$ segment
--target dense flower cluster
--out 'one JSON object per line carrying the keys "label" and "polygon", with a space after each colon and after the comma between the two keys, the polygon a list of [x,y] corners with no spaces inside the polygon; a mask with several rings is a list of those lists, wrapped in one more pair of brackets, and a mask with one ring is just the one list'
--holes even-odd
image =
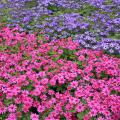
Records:
{"label": "dense flower cluster", "polygon": [[76,35],[76,39],[75,42],[77,40],[81,46],[88,48],[96,49],[101,50],[101,49],[108,52],[112,54],[114,53],[115,54],[120,54],[120,40],[118,40],[107,38],[102,38],[101,41],[96,41],[95,35],[89,32],[85,32],[84,34],[80,35]]}
{"label": "dense flower cluster", "polygon": [[[95,41],[94,46],[89,41],[88,43],[82,46],[87,47],[85,46],[96,49],[102,48],[101,49],[105,48],[106,51],[113,54],[118,54],[120,51],[117,46],[117,50],[115,47],[107,46],[109,48],[103,47],[109,42],[102,42],[102,40],[111,39],[112,43],[117,45],[120,44],[113,41],[120,41],[120,27],[119,29],[120,23],[120,11],[119,13],[120,4],[119,0],[4,0],[7,2],[0,3],[0,17],[6,16],[3,13],[4,12],[9,14],[9,17],[6,18],[8,23],[8,27],[12,27],[18,25],[18,24],[22,26],[21,32],[22,31],[28,30],[30,33],[37,29],[38,30],[44,30],[44,32],[51,37],[52,40],[59,38],[64,38],[70,36],[71,36],[81,44],[85,42],[90,38],[92,42],[94,41],[92,39],[96,40]],[[88,34],[87,33],[88,38],[86,37],[82,40],[83,42],[81,43],[81,39],[77,39],[85,35],[87,31]],[[95,36],[91,39],[91,35],[92,33]],[[8,12],[4,11],[8,9]],[[101,44],[102,43],[102,46],[98,46]],[[3,9],[3,12],[1,10]]]}
{"label": "dense flower cluster", "polygon": [[5,28],[0,31],[0,116],[2,116],[2,119],[9,120],[15,120],[24,118],[34,120],[64,120],[62,119],[70,120],[74,120],[81,119],[88,120],[92,119],[101,120],[119,120],[120,118],[120,66],[120,60],[116,58],[106,55],[101,51],[92,50],[84,49],[80,49],[78,43],[73,42],[71,38],[65,39],[60,39],[56,41],[46,42],[49,38],[40,33],[39,35],[33,34],[28,34],[24,32],[18,32],[18,28],[11,29]]}
{"label": "dense flower cluster", "polygon": [[16,0],[12,1],[14,0],[9,0],[9,2],[7,2],[6,6],[7,8],[11,8],[11,12],[10,13],[12,17],[12,23],[14,23],[13,26],[19,24],[24,23],[25,27],[30,28],[29,24],[30,24],[31,21],[35,21],[40,19],[39,18],[43,15],[47,15],[51,13],[52,11],[49,10],[42,4],[43,0]]}
{"label": "dense flower cluster", "polygon": [[[63,14],[58,16],[47,18],[42,22],[41,26],[38,26],[43,29],[44,29],[44,30],[47,34],[51,34],[57,37],[59,35],[64,38],[70,36],[71,36],[71,33],[72,35],[74,31],[74,35],[76,33],[84,32],[84,31],[89,28],[89,23],[85,23],[84,20],[83,16],[79,15],[81,14],[75,13],[68,13],[70,14],[66,13],[68,14]],[[56,31],[56,35],[55,33]]]}

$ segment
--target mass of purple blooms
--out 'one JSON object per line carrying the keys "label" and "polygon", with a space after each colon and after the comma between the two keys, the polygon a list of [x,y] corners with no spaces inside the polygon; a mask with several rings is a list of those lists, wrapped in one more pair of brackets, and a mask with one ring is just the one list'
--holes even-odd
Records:
{"label": "mass of purple blooms", "polygon": [[[34,29],[43,30],[46,34],[50,36],[51,40],[55,40],[57,38],[73,37],[74,41],[77,41],[84,47],[95,49],[102,49],[112,54],[119,54],[120,52],[120,14],[119,9],[120,11],[120,0],[6,0],[6,3],[5,1],[0,3],[0,9],[8,9],[9,7],[9,12],[10,16],[8,18],[8,26],[11,27],[18,25],[22,26],[21,32],[22,31],[27,30],[32,33]],[[4,16],[5,15],[1,12],[0,11],[0,16]]]}

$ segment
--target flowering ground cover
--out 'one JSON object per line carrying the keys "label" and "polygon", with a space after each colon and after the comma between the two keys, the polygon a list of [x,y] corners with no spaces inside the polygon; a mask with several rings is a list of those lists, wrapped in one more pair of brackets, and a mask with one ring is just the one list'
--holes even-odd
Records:
{"label": "flowering ground cover", "polygon": [[120,11],[120,0],[0,0],[0,120],[120,120]]}
{"label": "flowering ground cover", "polygon": [[0,119],[3,120],[119,120],[120,118],[120,59],[115,57],[104,54],[102,50],[92,50],[80,47],[79,48],[79,43],[73,41],[70,37],[66,39],[58,39],[58,40],[49,42],[49,37],[42,33],[36,33],[32,34],[25,32],[19,32],[18,28],[11,29],[7,27],[0,30]]}
{"label": "flowering ground cover", "polygon": [[26,30],[30,32],[44,30],[45,33],[50,36],[51,40],[53,40],[59,38],[72,37],[74,41],[79,41],[79,44],[85,47],[85,48],[100,49],[104,49],[107,53],[114,54],[120,54],[120,11],[120,0],[1,0],[0,5],[0,17],[2,24],[2,25],[6,24],[11,27],[14,26],[19,25],[22,27],[21,31],[25,31]]}

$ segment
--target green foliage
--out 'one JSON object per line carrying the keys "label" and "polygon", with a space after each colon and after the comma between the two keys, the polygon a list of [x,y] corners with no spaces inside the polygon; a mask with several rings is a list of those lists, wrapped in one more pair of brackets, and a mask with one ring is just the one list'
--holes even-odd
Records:
{"label": "green foliage", "polygon": [[53,11],[54,12],[60,11],[61,9],[59,7],[50,5],[49,4],[48,9]]}
{"label": "green foliage", "polygon": [[80,99],[83,104],[87,104],[87,101],[84,99],[82,98]]}
{"label": "green foliage", "polygon": [[49,115],[49,113],[53,111],[53,108],[51,108],[46,111],[41,115],[40,120],[45,120],[45,117]]}
{"label": "green foliage", "polygon": [[33,87],[32,83],[28,84],[30,85],[24,86],[20,89],[25,90],[33,90],[34,89],[34,85]]}
{"label": "green foliage", "polygon": [[84,111],[77,114],[78,120],[83,120],[83,118],[89,111],[89,109],[88,109],[84,110]]}
{"label": "green foliage", "polygon": [[31,60],[32,57],[30,56],[26,53],[22,54],[23,59],[26,60]]}
{"label": "green foliage", "polygon": [[73,53],[77,52],[75,50],[63,49],[63,52],[61,56],[60,57],[60,58],[70,60],[76,60],[77,58],[75,54]]}
{"label": "green foliage", "polygon": [[3,45],[5,46],[0,46],[0,51],[3,51],[7,49],[7,46]]}
{"label": "green foliage", "polygon": [[73,89],[70,91],[71,95],[75,96],[74,95],[75,89]]}
{"label": "green foliage", "polygon": [[120,92],[116,91],[117,90],[113,90],[112,89],[111,94],[115,94],[119,96],[120,96]]}
{"label": "green foliage", "polygon": [[110,33],[110,36],[109,37],[113,39],[120,39],[120,33]]}
{"label": "green foliage", "polygon": [[105,78],[109,78],[111,76],[107,74],[103,71],[101,73],[101,79]]}
{"label": "green foliage", "polygon": [[49,56],[52,56],[56,54],[56,52],[51,49],[48,53]]}
{"label": "green foliage", "polygon": [[56,61],[60,59],[60,56],[52,58],[53,61]]}
{"label": "green foliage", "polygon": [[0,76],[0,81],[8,82],[8,79],[2,78]]}
{"label": "green foliage", "polygon": [[8,106],[9,105],[13,103],[13,101],[9,99],[4,99],[4,104]]}
{"label": "green foliage", "polygon": [[112,4],[113,0],[107,0],[105,1],[107,5]]}
{"label": "green foliage", "polygon": [[27,1],[25,2],[26,8],[32,8],[37,6],[37,1],[35,0],[31,0],[33,1]]}
{"label": "green foliage", "polygon": [[0,115],[0,120],[5,120],[7,116],[7,114],[4,114]]}
{"label": "green foliage", "polygon": [[55,91],[56,92],[60,92],[61,93],[65,91],[66,89],[67,91],[67,88],[68,84],[64,84],[60,86],[60,85],[53,86],[49,85],[49,89],[51,89]]}
{"label": "green foliage", "polygon": [[92,13],[97,10],[97,8],[88,4],[87,4],[82,7],[83,8],[78,9],[78,12],[84,16],[90,16],[91,14]]}
{"label": "green foliage", "polygon": [[31,120],[30,117],[30,113],[25,114],[27,113],[23,113],[21,119],[22,120]]}
{"label": "green foliage", "polygon": [[1,22],[7,22],[7,18],[9,18],[7,16],[3,16],[1,20]]}
{"label": "green foliage", "polygon": [[81,61],[76,61],[76,62],[79,67],[79,68],[83,69],[84,68]]}
{"label": "green foliage", "polygon": [[62,117],[61,115],[60,120],[66,120],[66,119],[63,115]]}
{"label": "green foliage", "polygon": [[79,74],[76,78],[76,80],[80,80],[81,78],[81,76]]}
{"label": "green foliage", "polygon": [[97,118],[93,117],[92,116],[91,120],[97,120]]}

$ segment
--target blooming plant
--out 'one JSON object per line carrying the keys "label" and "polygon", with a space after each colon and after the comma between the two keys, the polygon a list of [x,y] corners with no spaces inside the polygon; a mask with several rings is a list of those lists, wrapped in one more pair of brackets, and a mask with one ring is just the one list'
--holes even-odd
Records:
{"label": "blooming plant", "polygon": [[[53,39],[72,37],[75,41],[79,41],[80,45],[81,47],[81,45],[85,48],[100,49],[106,51],[106,53],[115,54],[120,54],[120,27],[119,29],[120,23],[120,11],[119,13],[120,0],[1,0],[0,3],[0,26],[4,26],[6,25],[9,27],[14,27],[20,25],[21,27],[20,31],[26,31],[27,29],[27,32],[32,33],[35,31],[39,31],[44,30],[44,31],[50,38],[50,40],[55,40]],[[108,39],[110,40],[108,43]]]}
{"label": "blooming plant", "polygon": [[3,28],[0,32],[0,119],[5,120],[42,120],[119,120],[120,118],[120,62],[119,58],[112,57],[103,53],[103,51],[92,50],[80,48],[78,42],[73,42],[71,38],[64,39],[60,39],[56,41],[48,42],[49,38],[45,36],[41,33],[37,35],[36,33],[32,34],[29,34],[25,32],[19,32],[19,28],[9,29],[11,28]]}

